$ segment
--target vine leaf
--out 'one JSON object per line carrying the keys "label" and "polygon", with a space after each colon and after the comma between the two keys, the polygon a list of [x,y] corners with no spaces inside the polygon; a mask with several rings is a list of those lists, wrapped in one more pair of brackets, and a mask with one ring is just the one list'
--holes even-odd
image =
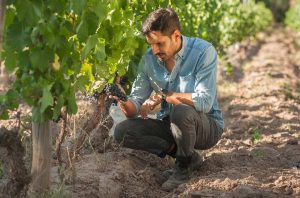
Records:
{"label": "vine leaf", "polygon": [[98,40],[97,37],[99,37],[95,34],[96,35],[93,35],[89,37],[85,46],[82,53],[82,60],[83,60],[87,57],[89,53],[96,45]]}
{"label": "vine leaf", "polygon": [[106,56],[105,47],[105,40],[103,39],[99,39],[97,45],[96,44],[94,53],[97,60],[98,61],[100,62],[104,60]]}
{"label": "vine leaf", "polygon": [[47,49],[42,49],[36,48],[31,51],[30,58],[33,68],[40,70],[41,72],[45,72],[48,68],[49,70],[49,63],[54,61],[54,54],[52,50],[45,48]]}
{"label": "vine leaf", "polygon": [[50,91],[52,86],[52,83],[51,85],[45,86],[43,89],[43,95],[41,99],[41,108],[40,112],[43,113],[46,109],[48,107],[53,105],[53,99],[52,95]]}
{"label": "vine leaf", "polygon": [[7,51],[4,52],[6,56],[5,59],[5,66],[7,70],[7,71],[12,72],[16,66],[17,54],[13,52]]}

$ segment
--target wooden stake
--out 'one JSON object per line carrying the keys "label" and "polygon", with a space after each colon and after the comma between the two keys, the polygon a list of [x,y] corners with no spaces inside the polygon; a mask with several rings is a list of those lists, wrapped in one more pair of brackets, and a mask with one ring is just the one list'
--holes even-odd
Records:
{"label": "wooden stake", "polygon": [[32,182],[30,191],[33,193],[42,193],[46,192],[51,189],[50,188],[50,179],[51,157],[51,142],[52,136],[51,132],[50,121],[43,123],[33,123],[32,128],[32,134],[33,152],[32,167],[31,171],[32,175]]}

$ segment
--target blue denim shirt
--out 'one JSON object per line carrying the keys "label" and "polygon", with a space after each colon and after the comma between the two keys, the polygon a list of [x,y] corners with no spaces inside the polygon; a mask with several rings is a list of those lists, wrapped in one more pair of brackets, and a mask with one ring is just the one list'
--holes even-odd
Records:
{"label": "blue denim shirt", "polygon": [[[146,99],[148,99],[153,91],[158,91],[162,89],[166,89],[173,92],[188,93],[192,93],[192,97],[193,103],[197,111],[205,112],[210,117],[224,130],[224,122],[221,111],[218,104],[217,97],[216,79],[217,69],[217,53],[214,47],[209,43],[201,39],[182,36],[182,48],[175,56],[176,63],[171,73],[166,69],[163,62],[153,55],[151,48],[147,50],[140,63],[137,77],[133,85],[129,98],[134,104],[139,112],[141,106]],[[172,107],[172,105],[165,102],[161,103],[161,109],[157,116],[157,118],[161,119],[169,114]]]}

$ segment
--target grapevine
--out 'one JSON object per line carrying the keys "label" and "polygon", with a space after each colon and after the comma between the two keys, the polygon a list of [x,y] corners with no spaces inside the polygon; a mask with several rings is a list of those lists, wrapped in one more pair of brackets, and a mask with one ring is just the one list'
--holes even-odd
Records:
{"label": "grapevine", "polygon": [[[258,7],[250,0],[248,5],[241,4],[239,0],[233,0],[220,3],[216,0],[208,0],[199,2],[195,0],[180,1],[176,0],[167,1],[163,0],[152,1],[140,0],[82,0],[48,1],[16,0],[7,2],[6,13],[6,20],[4,30],[4,44],[1,59],[5,61],[6,70],[16,75],[16,80],[9,91],[4,95],[0,95],[0,103],[5,104],[6,110],[1,111],[0,118],[8,118],[7,109],[16,109],[21,99],[32,107],[32,117],[34,122],[42,122],[59,118],[61,109],[65,106],[69,115],[77,112],[77,107],[75,95],[77,91],[90,93],[92,84],[99,80],[106,82],[111,81],[116,70],[122,77],[126,72],[130,83],[135,78],[139,61],[147,48],[145,41],[139,32],[141,25],[147,14],[159,7],[173,6],[178,13],[181,21],[183,35],[203,38],[213,43],[220,52],[227,46],[247,36],[252,35],[261,30],[269,23],[270,18],[264,19],[269,14],[262,5]],[[125,96],[121,96],[122,100],[126,100]],[[28,10],[34,11],[28,14]]]}

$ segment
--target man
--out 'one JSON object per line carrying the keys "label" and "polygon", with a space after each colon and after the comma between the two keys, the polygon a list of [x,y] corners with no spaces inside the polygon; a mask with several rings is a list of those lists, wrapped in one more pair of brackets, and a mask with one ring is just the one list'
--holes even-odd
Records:
{"label": "man", "polygon": [[[209,43],[203,40],[194,38],[189,38],[181,35],[179,20],[175,11],[170,8],[164,9],[160,8],[150,14],[143,24],[142,31],[150,47],[141,61],[137,77],[133,85],[131,94],[126,102],[119,100],[116,96],[112,96],[119,101],[120,107],[128,119],[122,122],[117,125],[114,134],[115,139],[126,147],[134,149],[144,150],[162,157],[169,155],[176,158],[175,167],[171,170],[165,171],[164,175],[169,179],[161,185],[164,190],[169,191],[188,180],[192,172],[200,167],[202,163],[202,156],[194,149],[200,149],[202,150],[210,148],[216,144],[222,135],[224,124],[220,109],[217,101],[216,84],[217,62],[217,54],[213,46]],[[157,115],[157,119],[151,119],[147,117],[149,112],[154,109],[157,105],[161,105],[161,110]]]}

